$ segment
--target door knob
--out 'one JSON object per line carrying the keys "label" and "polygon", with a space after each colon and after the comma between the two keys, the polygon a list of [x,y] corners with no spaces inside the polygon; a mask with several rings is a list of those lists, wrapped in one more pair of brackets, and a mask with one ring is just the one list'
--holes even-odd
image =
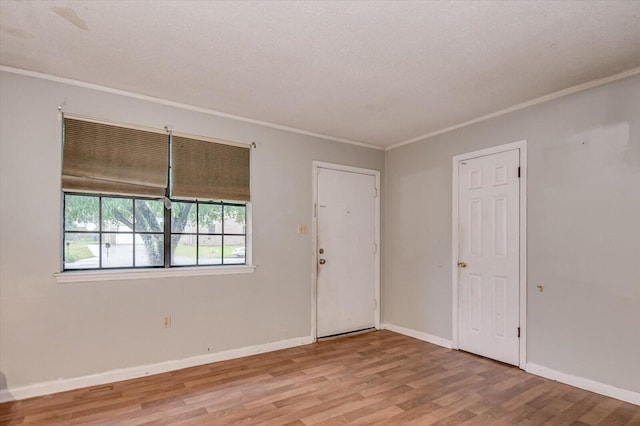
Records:
{"label": "door knob", "polygon": [[458,267],[464,268],[468,267],[467,266],[466,262],[462,261],[460,262],[458,262]]}
{"label": "door knob", "polygon": [[324,253],[324,249],[322,248],[320,248],[319,251],[320,254],[323,254]]}
{"label": "door knob", "polygon": [[319,259],[319,263],[321,264],[325,264],[326,262],[326,260],[324,259]]}

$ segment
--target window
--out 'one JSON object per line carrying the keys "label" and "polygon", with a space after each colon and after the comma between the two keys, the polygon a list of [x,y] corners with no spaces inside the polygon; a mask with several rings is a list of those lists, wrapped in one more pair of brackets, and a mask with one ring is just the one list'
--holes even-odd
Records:
{"label": "window", "polygon": [[172,250],[171,265],[209,265],[232,264],[245,264],[246,233],[245,218],[246,210],[245,206],[240,204],[193,202],[173,202],[172,207],[172,221],[171,238]]}
{"label": "window", "polygon": [[63,182],[64,207],[63,270],[77,270],[246,264],[247,226],[247,203],[249,199],[249,147],[122,127],[64,117]]}

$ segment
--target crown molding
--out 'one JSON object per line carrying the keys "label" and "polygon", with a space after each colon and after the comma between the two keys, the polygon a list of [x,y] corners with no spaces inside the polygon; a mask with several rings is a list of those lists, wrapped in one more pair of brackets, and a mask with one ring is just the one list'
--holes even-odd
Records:
{"label": "crown molding", "polygon": [[612,76],[580,84],[566,89],[560,90],[544,96],[522,103],[455,125],[432,132],[386,147],[384,151],[387,151],[407,145],[439,135],[483,121],[487,120],[542,103],[558,98],[599,86],[635,75],[640,74],[640,67],[638,67]]}
{"label": "crown molding", "polygon": [[177,108],[248,123],[261,126],[318,138],[357,146],[371,149],[384,150],[384,147],[323,134],[260,120],[191,105],[183,103],[141,94],[77,80],[53,75],[4,65],[0,65],[0,71],[61,83],[103,92]]}

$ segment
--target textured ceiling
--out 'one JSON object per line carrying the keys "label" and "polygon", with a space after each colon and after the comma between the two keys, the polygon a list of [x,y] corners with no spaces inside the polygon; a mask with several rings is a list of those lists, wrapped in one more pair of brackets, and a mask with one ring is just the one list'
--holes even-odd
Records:
{"label": "textured ceiling", "polygon": [[424,2],[252,1],[30,1],[0,0],[0,64],[101,85],[346,140],[381,146],[394,145],[573,86],[640,67],[640,1],[521,1],[517,2],[439,1]]}

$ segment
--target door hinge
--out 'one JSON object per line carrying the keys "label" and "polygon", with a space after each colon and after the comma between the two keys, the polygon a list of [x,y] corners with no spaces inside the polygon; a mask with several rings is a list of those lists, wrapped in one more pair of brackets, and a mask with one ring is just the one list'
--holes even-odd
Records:
{"label": "door hinge", "polygon": [[521,167],[519,166],[517,170],[517,177],[520,178],[521,174]]}
{"label": "door hinge", "polygon": [[518,327],[517,330],[517,336],[519,339],[521,334],[520,331],[520,327]]}
{"label": "door hinge", "polygon": [[374,254],[377,253],[378,249],[378,247],[377,243],[374,243]]}
{"label": "door hinge", "polygon": [[378,187],[374,188],[374,198],[377,198],[378,196],[378,188],[376,188]]}

